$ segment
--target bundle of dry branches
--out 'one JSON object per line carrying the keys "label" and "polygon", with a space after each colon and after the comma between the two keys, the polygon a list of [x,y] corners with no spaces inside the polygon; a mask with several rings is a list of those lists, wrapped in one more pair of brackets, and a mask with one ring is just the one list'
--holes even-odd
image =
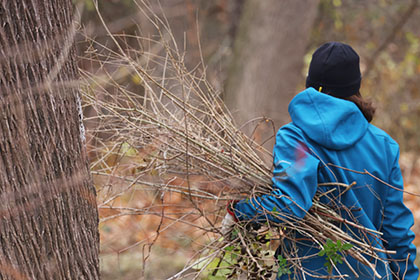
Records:
{"label": "bundle of dry branches", "polygon": [[[295,232],[305,237],[325,253],[329,246],[336,246],[336,254],[328,259],[330,270],[335,269],[337,263],[345,262],[357,277],[357,272],[350,265],[346,258],[351,257],[370,267],[378,277],[374,263],[381,260],[376,253],[385,251],[370,244],[368,236],[380,237],[381,233],[362,227],[354,220],[342,218],[343,205],[323,204],[319,198],[325,196],[334,201],[333,192],[339,188],[346,190],[352,186],[337,183],[323,184],[329,191],[317,193],[313,201],[313,206],[303,219],[286,217],[272,209],[266,213],[277,218],[277,222],[266,222],[258,229],[254,229],[246,223],[238,223],[229,236],[223,236],[220,231],[220,222],[225,212],[226,202],[233,199],[249,198],[272,192],[272,171],[261,158],[271,154],[240,131],[220,97],[207,81],[203,64],[191,71],[185,67],[183,53],[178,47],[167,22],[153,14],[145,4],[138,6],[156,27],[157,39],[138,37],[133,38],[145,48],[140,50],[128,49],[123,45],[127,37],[108,34],[116,47],[116,51],[95,43],[102,51],[89,49],[89,58],[101,64],[101,71],[94,73],[84,72],[85,83],[84,92],[85,108],[96,111],[94,115],[86,118],[87,122],[95,122],[95,128],[88,130],[96,142],[95,146],[101,150],[92,166],[93,175],[122,179],[123,186],[100,189],[100,208],[119,210],[118,214],[107,219],[123,215],[152,214],[194,227],[207,234],[210,240],[199,248],[196,255],[172,279],[206,276],[239,277],[247,274],[249,279],[267,279],[278,274],[287,274],[299,271],[315,277],[326,278],[311,271],[305,271],[297,254]],[[154,191],[162,202],[166,193],[180,193],[191,209],[190,215],[172,217],[161,208],[160,214],[141,208],[117,207],[111,202],[131,189]],[[282,249],[282,255],[274,260],[273,249],[286,240],[293,245]],[[149,247],[154,243],[163,229],[161,222]],[[136,87],[130,88],[126,86],[127,79],[133,80]],[[128,162],[117,162],[126,155],[133,155]],[[197,177],[206,182],[205,187],[195,182]],[[110,155],[116,163],[109,163]],[[360,234],[349,234],[356,229]],[[205,222],[196,223],[197,217]]]}

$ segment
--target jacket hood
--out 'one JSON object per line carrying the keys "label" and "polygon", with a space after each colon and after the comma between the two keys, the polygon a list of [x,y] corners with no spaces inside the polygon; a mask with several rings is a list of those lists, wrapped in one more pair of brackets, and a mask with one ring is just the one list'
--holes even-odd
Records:
{"label": "jacket hood", "polygon": [[313,141],[329,149],[340,150],[348,148],[355,144],[359,139],[363,137],[366,132],[369,124],[359,109],[353,102],[333,97],[317,91],[313,88],[308,88],[293,98],[289,105],[289,113],[294,124],[298,127]]}

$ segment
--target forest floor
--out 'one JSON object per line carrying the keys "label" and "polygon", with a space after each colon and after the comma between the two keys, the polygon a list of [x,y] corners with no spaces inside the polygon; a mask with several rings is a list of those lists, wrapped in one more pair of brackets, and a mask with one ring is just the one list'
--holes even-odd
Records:
{"label": "forest floor", "polygon": [[[101,251],[100,255],[102,279],[107,280],[121,279],[125,280],[144,279],[165,279],[182,269],[188,260],[192,258],[200,246],[209,242],[212,236],[203,235],[203,232],[194,227],[167,219],[162,220],[158,213],[162,208],[155,210],[155,215],[127,215],[105,221],[100,223]],[[420,160],[416,159],[416,154],[406,153],[401,155],[400,164],[405,182],[405,190],[420,194]],[[142,191],[134,191],[117,199],[114,205],[128,205],[138,209],[152,206],[156,199],[156,194]],[[413,211],[415,223],[412,229],[416,234],[415,245],[420,249],[420,196],[404,194],[405,204]],[[185,202],[181,195],[175,193],[171,193],[162,198],[165,203],[164,211],[171,212],[178,210],[180,205],[184,204],[183,211],[185,211]],[[117,214],[114,210],[100,209],[101,219]],[[194,224],[205,225],[205,221],[199,220],[193,220]],[[100,178],[95,177],[96,185],[100,182]],[[158,238],[156,238],[156,230],[160,227]],[[416,263],[420,264],[419,256]],[[183,214],[179,213],[177,217]]]}

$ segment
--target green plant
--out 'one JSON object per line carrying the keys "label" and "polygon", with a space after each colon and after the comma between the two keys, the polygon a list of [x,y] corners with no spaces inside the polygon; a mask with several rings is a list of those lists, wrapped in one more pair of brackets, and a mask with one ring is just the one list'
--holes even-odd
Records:
{"label": "green plant", "polygon": [[285,274],[290,275],[291,273],[290,268],[287,263],[287,258],[286,260],[283,256],[279,255],[277,258],[278,262],[278,276],[287,275]]}
{"label": "green plant", "polygon": [[324,245],[324,248],[318,254],[320,257],[325,256],[326,262],[323,264],[328,268],[328,272],[331,273],[332,271],[332,264],[336,265],[337,263],[342,264],[343,262],[342,257],[343,259],[342,253],[352,248],[353,246],[352,244],[348,243],[344,243],[340,240],[337,240],[335,244],[329,237]]}

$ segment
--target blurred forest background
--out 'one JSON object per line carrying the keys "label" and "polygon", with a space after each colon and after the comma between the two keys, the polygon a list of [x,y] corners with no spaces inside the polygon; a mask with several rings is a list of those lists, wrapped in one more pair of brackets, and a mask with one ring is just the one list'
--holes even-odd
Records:
{"label": "blurred forest background", "polygon": [[[417,0],[369,0],[365,1],[325,0],[263,0],[163,0],[159,1],[149,0],[149,5],[154,13],[167,19],[188,68],[192,70],[201,63],[206,66],[206,78],[221,95],[232,111],[243,130],[268,147],[273,144],[270,135],[282,125],[288,122],[287,106],[291,98],[303,89],[307,69],[312,53],[318,46],[327,41],[340,41],[350,44],[360,55],[363,76],[361,94],[374,100],[378,110],[373,123],[388,132],[401,146],[401,165],[407,190],[420,193],[420,92],[420,8]],[[101,256],[102,279],[164,279],[177,272],[194,253],[194,247],[200,237],[186,225],[168,225],[166,230],[161,233],[152,250],[149,245],[160,219],[156,216],[131,215],[115,218],[113,211],[100,208]],[[140,52],[150,52],[132,35],[158,39],[156,30],[134,0],[103,0],[98,2],[99,11],[112,34],[124,34],[124,45]],[[83,71],[101,73],[101,64],[91,59],[93,53],[104,53],[117,48],[98,16],[94,3],[89,0],[76,0],[81,13],[81,34],[78,39],[79,65]],[[144,89],[140,77],[132,74],[123,76],[119,82],[132,92],[143,94]],[[420,237],[420,200],[413,196],[406,196],[407,205],[411,208],[416,220],[414,231]],[[143,193],[133,194],[129,197],[121,198],[139,208],[154,204],[154,196],[146,197]],[[87,132],[94,133],[96,124],[89,107],[85,107]],[[98,156],[93,136],[88,134],[89,155],[94,163]],[[94,177],[99,193],[109,181]],[[173,207],[182,202],[182,196],[172,195],[169,202]],[[416,245],[420,247],[420,239],[416,238]],[[266,117],[274,122],[264,122]],[[125,160],[140,160],[133,157]]]}

